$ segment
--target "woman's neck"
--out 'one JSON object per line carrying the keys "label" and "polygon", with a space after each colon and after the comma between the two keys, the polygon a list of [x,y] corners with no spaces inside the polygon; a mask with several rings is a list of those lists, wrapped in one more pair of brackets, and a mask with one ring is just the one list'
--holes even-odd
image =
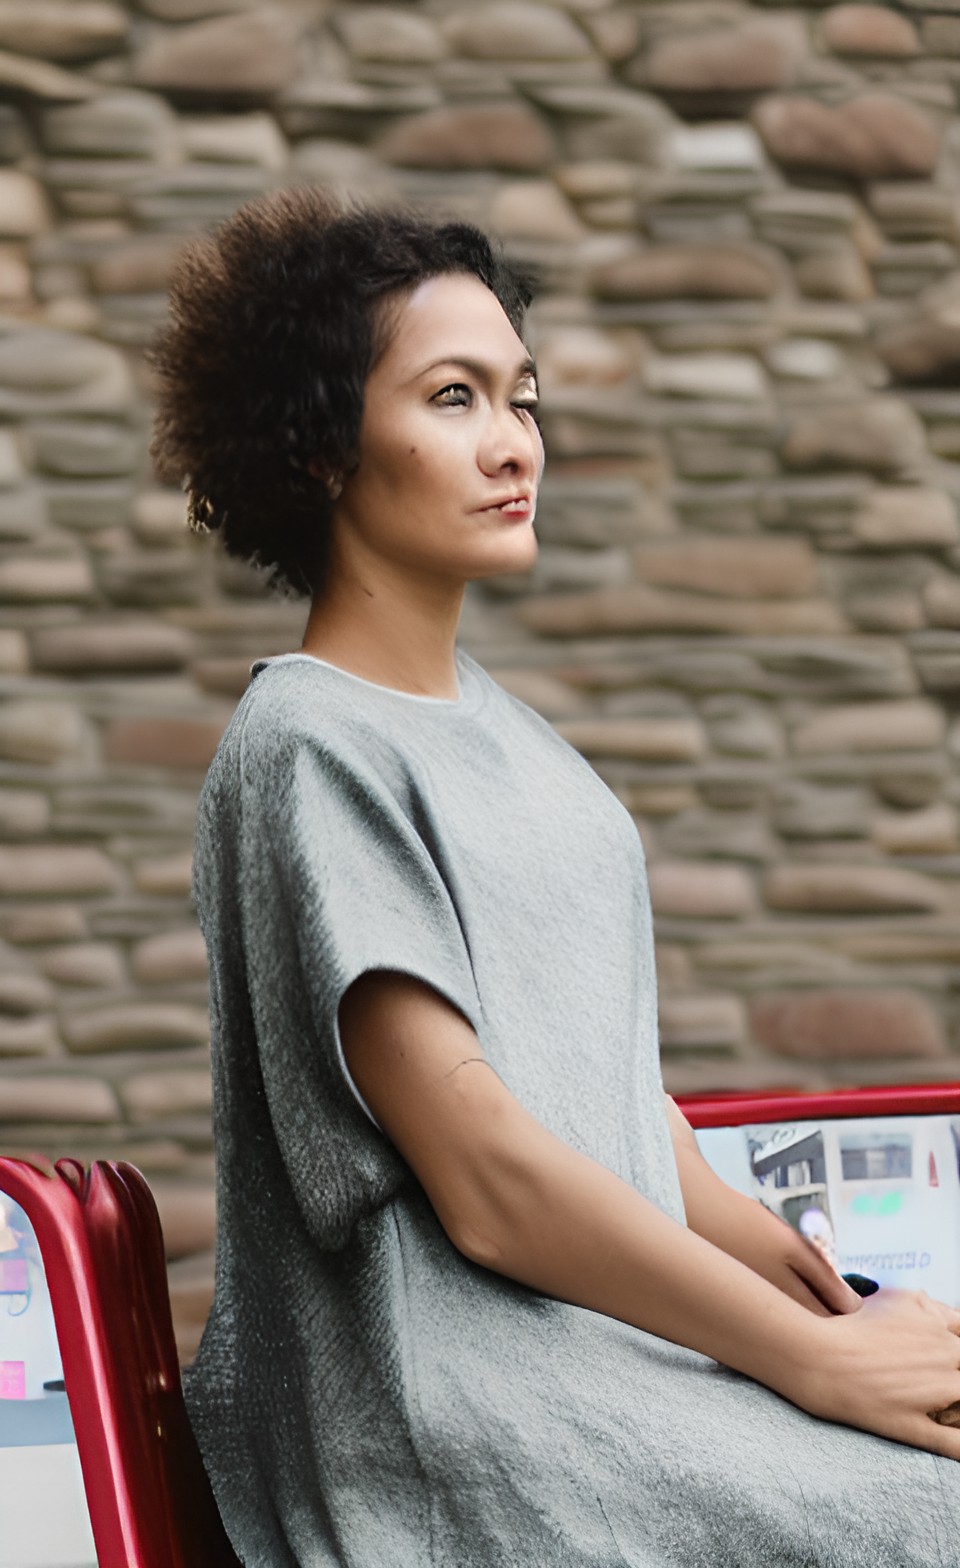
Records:
{"label": "woman's neck", "polygon": [[459,695],[456,665],[456,636],[460,604],[455,615],[433,616],[428,620],[415,612],[409,604],[388,607],[372,599],[378,610],[352,605],[346,607],[327,596],[314,597],[300,650],[371,681],[417,695],[456,699]]}

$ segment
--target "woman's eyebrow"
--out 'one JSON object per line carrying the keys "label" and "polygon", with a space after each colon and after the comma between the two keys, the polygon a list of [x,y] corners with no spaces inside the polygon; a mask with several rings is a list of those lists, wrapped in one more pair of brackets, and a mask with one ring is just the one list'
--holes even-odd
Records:
{"label": "woman's eyebrow", "polygon": [[[452,355],[443,357],[431,363],[418,372],[416,379],[443,366],[455,366],[467,371],[480,380],[485,381],[492,379],[495,374],[495,367],[489,363],[466,356]],[[537,379],[536,365],[532,357],[528,356],[517,365],[516,381],[530,377]]]}

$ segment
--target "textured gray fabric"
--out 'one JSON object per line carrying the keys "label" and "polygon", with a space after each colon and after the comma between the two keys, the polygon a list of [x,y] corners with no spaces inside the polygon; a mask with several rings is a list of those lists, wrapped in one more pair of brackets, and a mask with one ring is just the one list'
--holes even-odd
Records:
{"label": "textured gray fabric", "polygon": [[210,957],[219,1215],[216,1300],[187,1389],[188,1407],[229,1533],[247,1568],[755,1568],[916,1568],[960,1563],[960,1465],[809,1417],[758,1385],[700,1356],[605,1317],[549,1298],[469,1263],[448,1242],[420,1188],[358,1102],[344,1068],[335,1018],[350,981],[371,967],[418,974],[464,1012],[512,1093],[553,1132],[621,1175],[681,1222],[684,1214],[662,1101],[650,913],[642,848],[632,818],[579,754],[460,650],[458,700],[420,698],[378,686],[303,654],[260,662],[221,743],[201,794],[194,886]]}

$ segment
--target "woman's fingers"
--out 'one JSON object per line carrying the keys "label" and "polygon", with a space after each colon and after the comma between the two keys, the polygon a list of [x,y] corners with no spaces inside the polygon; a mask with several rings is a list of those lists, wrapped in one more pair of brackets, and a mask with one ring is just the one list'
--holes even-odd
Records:
{"label": "woman's fingers", "polygon": [[820,1364],[810,1368],[813,1399],[804,1406],[818,1414],[960,1460],[960,1342],[957,1337],[958,1312],[920,1292],[883,1290],[863,1301],[859,1313],[836,1317],[823,1325],[823,1344],[830,1347]]}
{"label": "woman's fingers", "polygon": [[960,1310],[953,1307],[934,1298],[926,1297],[926,1300],[952,1333],[960,1336]]}
{"label": "woman's fingers", "polygon": [[940,1423],[935,1418],[927,1420],[924,1424],[923,1436],[917,1440],[917,1446],[927,1448],[931,1451],[960,1461],[960,1428],[952,1422],[948,1423]]}
{"label": "woman's fingers", "polygon": [[[960,1335],[960,1311],[928,1296],[927,1301],[941,1319],[950,1332],[955,1335]],[[932,1419],[939,1425],[960,1431],[960,1398],[943,1408],[930,1412]]]}
{"label": "woman's fingers", "polygon": [[812,1243],[806,1238],[801,1238],[802,1246],[793,1263],[795,1271],[824,1308],[831,1314],[856,1312],[862,1306],[862,1299],[843,1279]]}
{"label": "woman's fingers", "polygon": [[960,1309],[932,1297],[922,1290],[912,1291],[898,1289],[894,1287],[884,1287],[882,1291],[882,1303],[888,1307],[893,1306],[899,1301],[906,1303],[911,1302],[920,1307],[930,1316],[937,1319],[953,1334],[960,1335]]}
{"label": "woman's fingers", "polygon": [[935,1420],[927,1419],[915,1435],[905,1435],[903,1440],[911,1443],[915,1446],[960,1462],[960,1429],[945,1425],[938,1424]]}

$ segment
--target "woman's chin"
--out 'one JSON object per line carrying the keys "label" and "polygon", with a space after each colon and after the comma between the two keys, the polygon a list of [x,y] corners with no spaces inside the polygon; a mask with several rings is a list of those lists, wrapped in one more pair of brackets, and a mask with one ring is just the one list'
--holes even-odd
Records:
{"label": "woman's chin", "polygon": [[539,549],[538,540],[530,522],[514,524],[511,532],[489,541],[482,560],[469,575],[477,578],[516,574],[529,571],[536,563]]}

